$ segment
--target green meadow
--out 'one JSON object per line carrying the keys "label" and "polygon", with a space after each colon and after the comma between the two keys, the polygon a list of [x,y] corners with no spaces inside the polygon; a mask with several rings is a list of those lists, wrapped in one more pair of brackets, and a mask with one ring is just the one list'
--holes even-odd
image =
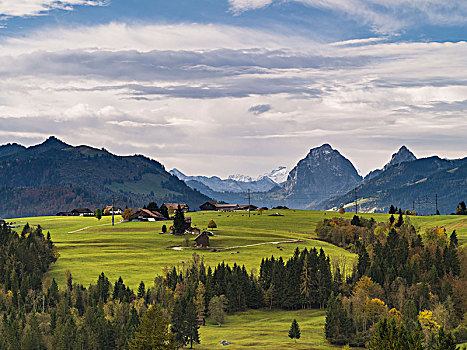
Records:
{"label": "green meadow", "polygon": [[[162,273],[165,267],[180,266],[189,261],[195,252],[201,256],[207,265],[214,266],[223,261],[231,265],[235,263],[246,266],[248,270],[257,273],[262,258],[271,256],[289,258],[296,248],[322,248],[333,259],[345,260],[349,270],[356,259],[355,255],[325,242],[317,241],[314,229],[319,221],[341,215],[337,213],[299,210],[270,210],[261,215],[254,213],[238,212],[232,213],[204,212],[189,213],[193,225],[205,230],[210,219],[214,219],[218,226],[214,231],[215,236],[210,238],[210,246],[216,250],[192,248],[194,236],[175,236],[168,234],[160,234],[162,225],[170,226],[173,222],[140,222],[120,223],[121,217],[116,217],[116,226],[111,226],[111,217],[104,217],[99,221],[93,217],[40,217],[13,219],[18,224],[42,225],[45,234],[49,230],[61,256],[48,273],[49,278],[55,278],[62,287],[65,283],[65,270],[71,270],[74,281],[86,285],[96,281],[99,274],[103,271],[112,283],[121,275],[126,284],[136,289],[141,280],[150,287],[156,275]],[[325,321],[325,312],[318,310],[299,310],[295,311],[273,310],[251,310],[227,316],[225,324],[220,328],[208,319],[206,327],[200,328],[201,344],[195,347],[201,349],[224,348],[219,342],[224,338],[232,343],[230,349],[252,348],[257,349],[337,349],[325,342],[323,329]],[[460,216],[432,216],[428,217],[410,217],[410,221],[423,233],[425,228],[443,225],[449,234],[455,229],[462,245],[467,245],[467,218]],[[301,339],[296,343],[288,338],[288,330],[294,317],[298,320],[302,333]],[[367,218],[372,217],[378,221],[386,221],[390,216],[386,214],[360,214]],[[284,216],[268,216],[278,211]],[[343,217],[352,218],[353,213],[345,213]]]}
{"label": "green meadow", "polygon": [[[116,217],[115,226],[111,226],[111,217],[106,216],[99,221],[93,217],[40,217],[13,219],[18,224],[42,225],[44,232],[49,231],[60,253],[60,257],[47,274],[63,286],[65,282],[65,271],[70,270],[75,281],[85,285],[95,281],[102,271],[113,281],[122,276],[124,282],[134,288],[143,280],[146,285],[151,286],[155,275],[162,273],[164,267],[180,266],[190,260],[194,252],[202,256],[207,265],[214,266],[223,261],[229,264],[235,263],[246,266],[249,271],[257,272],[262,258],[271,256],[287,258],[292,255],[296,248],[321,248],[334,259],[345,259],[349,268],[357,256],[330,244],[314,240],[316,236],[314,232],[316,224],[324,218],[341,216],[337,213],[299,210],[270,210],[261,215],[253,212],[250,218],[246,212],[223,213],[215,212],[197,212],[187,214],[192,217],[193,225],[205,230],[210,219],[214,219],[218,226],[214,231],[215,236],[210,238],[211,248],[216,248],[217,252],[212,252],[208,249],[193,249],[193,236],[186,237],[160,233],[163,224],[170,226],[172,222],[132,222],[120,223],[120,217]],[[459,216],[431,216],[429,217],[410,217],[411,222],[420,228],[422,234],[426,227],[444,226],[449,233],[456,228],[461,244],[467,244],[467,218]],[[379,221],[388,220],[388,214],[359,214],[368,217],[372,217]],[[268,216],[278,211],[284,216]],[[344,217],[351,218],[354,213],[345,213]],[[299,240],[303,242],[285,242],[290,240]]]}

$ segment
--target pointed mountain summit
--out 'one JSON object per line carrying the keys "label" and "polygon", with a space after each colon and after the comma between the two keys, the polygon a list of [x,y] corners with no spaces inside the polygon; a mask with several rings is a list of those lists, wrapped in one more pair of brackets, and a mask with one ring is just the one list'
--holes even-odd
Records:
{"label": "pointed mountain summit", "polygon": [[389,167],[400,164],[404,162],[408,162],[416,160],[417,158],[406,146],[402,146],[397,152],[393,154],[390,161],[384,166],[383,170],[387,170]]}
{"label": "pointed mountain summit", "polygon": [[381,169],[377,169],[372,171],[366,175],[364,179],[364,183],[365,183],[378,176],[383,172],[389,169],[390,167],[398,165],[405,162],[410,162],[418,159],[404,144],[396,153],[392,154],[390,161]]}
{"label": "pointed mountain summit", "polygon": [[284,186],[285,195],[288,203],[293,203],[295,207],[314,208],[321,200],[347,192],[361,182],[362,178],[357,171],[351,162],[328,144],[312,149],[304,159],[300,160],[296,166],[291,170]]}

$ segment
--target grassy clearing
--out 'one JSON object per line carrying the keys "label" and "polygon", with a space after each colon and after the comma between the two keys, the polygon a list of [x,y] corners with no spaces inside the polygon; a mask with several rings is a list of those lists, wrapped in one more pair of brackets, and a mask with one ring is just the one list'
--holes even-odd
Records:
{"label": "grassy clearing", "polygon": [[[226,317],[225,323],[220,327],[215,324],[208,319],[206,326],[200,328],[200,332],[201,344],[194,347],[197,349],[208,349],[225,348],[219,342],[224,339],[230,342],[229,349],[244,349],[248,348],[261,349],[336,349],[340,348],[329,344],[325,341],[324,334],[325,312],[318,310],[301,310],[295,311],[273,310],[251,310],[247,312],[242,312]],[[301,337],[296,343],[288,337],[288,332],[291,324],[294,317],[299,325],[301,333]]]}

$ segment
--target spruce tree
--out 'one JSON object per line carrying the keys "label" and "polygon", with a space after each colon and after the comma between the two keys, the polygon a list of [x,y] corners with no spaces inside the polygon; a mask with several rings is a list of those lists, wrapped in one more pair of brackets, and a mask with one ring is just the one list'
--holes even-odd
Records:
{"label": "spruce tree", "polygon": [[404,223],[403,216],[402,212],[398,214],[400,215],[399,216],[397,221],[395,225],[395,227],[396,227],[400,228],[403,224]]}
{"label": "spruce tree", "polygon": [[184,214],[180,206],[180,204],[175,212],[173,223],[175,233],[178,234],[182,234],[184,233],[186,228],[186,224]]}
{"label": "spruce tree", "polygon": [[300,328],[295,318],[292,322],[288,335],[290,339],[295,339],[295,343],[297,338],[298,339],[299,339],[301,335],[300,332]]}
{"label": "spruce tree", "polygon": [[143,298],[145,295],[145,285],[143,281],[141,281],[139,285],[137,294],[138,298]]}
{"label": "spruce tree", "polygon": [[453,230],[452,234],[450,236],[450,244],[456,247],[458,246],[458,240],[456,230]]}

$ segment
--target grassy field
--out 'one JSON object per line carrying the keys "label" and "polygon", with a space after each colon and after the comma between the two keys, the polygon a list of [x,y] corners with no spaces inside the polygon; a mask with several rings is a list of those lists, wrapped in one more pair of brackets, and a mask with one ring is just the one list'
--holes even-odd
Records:
{"label": "grassy field", "polygon": [[[169,226],[172,222],[119,223],[112,227],[110,217],[105,217],[100,221],[92,217],[40,217],[16,219],[17,224],[29,223],[33,225],[41,225],[45,232],[50,231],[53,240],[59,249],[60,257],[56,264],[52,266],[49,275],[57,280],[63,286],[65,282],[65,271],[69,268],[75,280],[85,285],[96,280],[98,275],[103,272],[113,281],[121,275],[127,284],[135,289],[141,280],[150,286],[155,275],[161,273],[165,266],[180,265],[189,260],[194,251],[203,256],[206,263],[213,266],[223,261],[230,264],[236,263],[246,266],[248,270],[257,270],[263,257],[277,256],[290,257],[297,246],[301,249],[308,247],[322,248],[333,258],[346,258],[350,267],[355,255],[325,242],[313,240],[315,224],[324,218],[341,214],[325,212],[296,210],[280,211],[285,216],[273,217],[267,212],[262,215],[252,215],[249,219],[248,214],[243,212],[229,213],[205,212],[190,213],[194,225],[204,229],[211,218],[219,225],[210,241],[212,247],[221,248],[216,252],[191,248],[194,237],[190,237],[190,247],[185,247],[185,237],[159,234],[162,224]],[[467,244],[467,218],[455,216],[434,216],[430,217],[411,217],[412,223],[421,227],[422,233],[424,228],[435,226],[445,226],[449,233],[456,228],[461,244]],[[362,214],[367,217],[371,216],[379,221],[388,219],[388,214]],[[304,242],[284,243],[276,243],[300,238]],[[353,213],[345,213],[345,217],[351,218]],[[176,246],[183,250],[173,250]]]}
{"label": "grassy field", "polygon": [[[193,225],[205,229],[210,219],[214,219],[218,226],[210,240],[211,247],[218,248],[216,252],[192,248],[194,235],[189,237],[189,247],[185,247],[185,237],[159,234],[162,224],[170,226],[172,222],[122,223],[110,226],[111,217],[104,217],[100,222],[96,218],[72,217],[41,217],[14,219],[17,224],[41,225],[45,232],[50,231],[52,238],[59,250],[60,257],[47,274],[56,279],[61,286],[65,285],[65,271],[69,269],[72,273],[74,280],[85,285],[96,281],[99,273],[104,272],[110,279],[112,283],[121,275],[127,285],[135,289],[141,280],[150,287],[156,274],[160,274],[165,266],[181,265],[189,261],[194,252],[202,255],[206,264],[213,266],[223,261],[229,264],[235,263],[246,266],[248,270],[257,271],[262,258],[271,256],[288,258],[296,248],[323,248],[332,258],[346,259],[349,267],[357,256],[325,242],[315,241],[315,225],[324,218],[331,218],[340,214],[327,212],[294,210],[278,211],[285,216],[268,216],[276,210],[267,212],[261,216],[256,214],[250,216],[244,212],[229,213],[207,212],[190,213]],[[200,330],[202,344],[197,349],[223,348],[219,342],[224,338],[233,344],[228,349],[254,348],[259,349],[336,349],[325,341],[323,333],[324,321],[324,312],[317,310],[284,311],[280,310],[252,310],[228,316],[222,327],[209,323]],[[430,217],[410,217],[411,222],[419,228],[422,235],[425,228],[444,225],[449,234],[456,228],[461,244],[467,245],[467,218],[458,216],[434,216]],[[297,318],[302,331],[302,337],[296,344],[287,337],[292,318]],[[372,217],[379,221],[388,220],[389,214],[361,214],[367,218]],[[302,242],[278,243],[289,240],[302,240]],[[345,218],[351,218],[354,213],[345,213]]]}
{"label": "grassy field", "polygon": [[[225,324],[220,327],[216,324],[207,322],[206,326],[200,328],[200,334],[201,344],[195,347],[198,349],[208,349],[225,348],[219,342],[224,339],[230,342],[229,349],[252,349],[338,349],[339,347],[330,345],[325,341],[324,334],[325,312],[318,310],[302,310],[294,311],[272,310],[249,310],[251,311],[238,313],[234,315],[227,316]],[[301,332],[301,337],[296,343],[288,337],[288,332],[293,319],[297,319]]]}

